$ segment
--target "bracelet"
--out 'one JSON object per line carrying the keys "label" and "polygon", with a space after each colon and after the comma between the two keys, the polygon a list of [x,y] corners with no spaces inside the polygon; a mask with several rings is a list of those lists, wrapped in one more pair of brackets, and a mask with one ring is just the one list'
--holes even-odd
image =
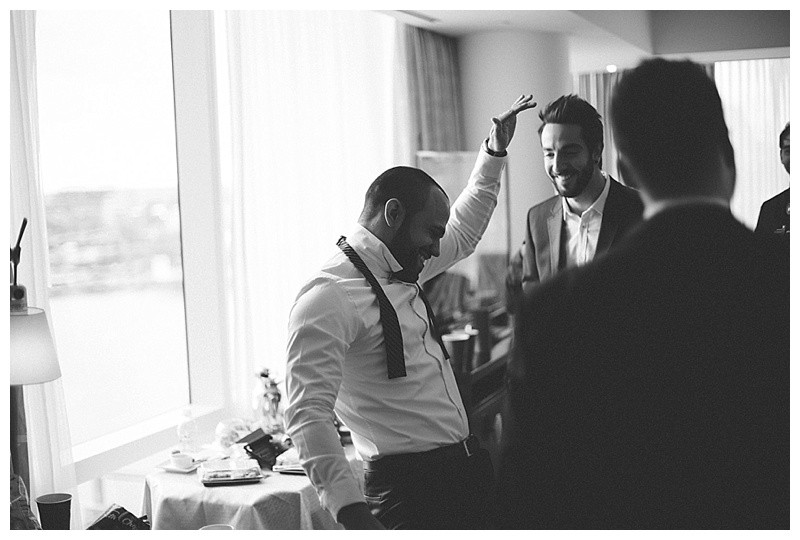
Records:
{"label": "bracelet", "polygon": [[492,150],[489,146],[489,140],[487,137],[484,142],[484,148],[486,152],[490,155],[494,157],[503,157],[507,156],[507,152],[506,150],[500,151],[497,152]]}

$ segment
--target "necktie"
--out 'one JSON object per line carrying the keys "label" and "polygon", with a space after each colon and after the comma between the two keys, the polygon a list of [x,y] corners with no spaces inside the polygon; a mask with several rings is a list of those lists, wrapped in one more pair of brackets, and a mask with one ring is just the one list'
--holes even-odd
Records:
{"label": "necktie", "polygon": [[382,325],[387,356],[387,362],[388,378],[391,379],[406,376],[403,346],[402,334],[397,315],[392,305],[374,276],[360,257],[346,241],[343,235],[336,244],[367,280],[376,296],[378,301],[380,312],[380,320]]}
{"label": "necktie", "polygon": [[439,344],[442,350],[445,359],[449,361],[450,357],[444,345],[436,324],[436,320],[431,306],[421,286],[417,283],[419,294],[425,305],[432,334]]}

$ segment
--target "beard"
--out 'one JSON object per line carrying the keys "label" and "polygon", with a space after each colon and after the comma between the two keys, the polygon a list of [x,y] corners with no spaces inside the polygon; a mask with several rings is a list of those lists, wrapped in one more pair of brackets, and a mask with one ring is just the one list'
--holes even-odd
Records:
{"label": "beard", "polygon": [[397,261],[403,268],[402,270],[393,274],[395,278],[405,282],[412,283],[416,282],[423,267],[420,263],[420,253],[419,249],[413,247],[409,237],[408,227],[403,225],[389,246],[390,251]]}
{"label": "beard", "polygon": [[563,185],[559,184],[556,180],[551,177],[551,180],[559,193],[562,197],[571,198],[577,197],[585,190],[591,179],[594,173],[594,162],[589,160],[584,168],[580,169],[569,169],[562,172],[561,176],[566,175],[575,176],[574,180],[571,184]]}

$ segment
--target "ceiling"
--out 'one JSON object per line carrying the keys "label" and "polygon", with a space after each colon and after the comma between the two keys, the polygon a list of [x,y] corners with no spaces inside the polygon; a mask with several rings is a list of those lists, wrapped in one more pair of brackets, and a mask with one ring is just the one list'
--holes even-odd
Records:
{"label": "ceiling", "polygon": [[572,11],[566,10],[428,10],[406,11],[401,10],[388,12],[403,22],[435,31],[448,36],[457,37],[480,31],[515,30],[530,30],[544,32],[564,33],[569,35],[601,33],[597,27]]}
{"label": "ceiling", "polygon": [[[569,42],[571,70],[577,72],[599,70],[612,63],[623,67],[635,65],[639,58],[649,53],[649,29],[640,28],[649,21],[645,11],[628,12],[625,17],[627,24],[616,23],[617,32],[607,30],[605,25],[590,22],[592,12],[580,12],[565,10],[425,10],[421,11],[388,11],[384,12],[407,24],[420,27],[445,35],[457,38],[480,32],[505,31],[529,31],[558,34],[567,37]],[[633,35],[629,28],[639,27],[639,36]]]}
{"label": "ceiling", "polygon": [[573,58],[581,58],[601,55],[607,58],[626,58],[630,60],[646,55],[682,55],[705,61],[755,57],[789,57],[789,11],[771,10],[500,10],[409,10],[383,11],[405,23],[424,28],[452,37],[461,37],[478,32],[507,31],[529,31],[560,34],[569,40]]}

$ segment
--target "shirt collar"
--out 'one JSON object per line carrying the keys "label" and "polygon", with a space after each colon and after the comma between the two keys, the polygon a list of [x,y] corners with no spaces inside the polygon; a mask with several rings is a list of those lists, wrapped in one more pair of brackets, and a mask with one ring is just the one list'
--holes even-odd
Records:
{"label": "shirt collar", "polygon": [[[594,211],[602,216],[606,202],[610,189],[610,181],[605,171],[601,171],[605,181],[603,191],[584,213]],[[567,202],[566,197],[562,197],[562,205],[564,217],[565,220],[571,216],[577,219],[581,217],[574,213]]]}
{"label": "shirt collar", "polygon": [[670,208],[681,206],[701,204],[714,204],[729,209],[731,204],[723,198],[719,198],[707,196],[688,196],[679,198],[666,199],[652,202],[646,205],[643,214],[643,219],[649,219],[658,213]]}
{"label": "shirt collar", "polygon": [[403,267],[399,264],[385,244],[372,233],[361,225],[357,224],[352,233],[347,238],[348,243],[359,255],[368,267],[377,278],[389,278],[393,273],[401,271]]}

